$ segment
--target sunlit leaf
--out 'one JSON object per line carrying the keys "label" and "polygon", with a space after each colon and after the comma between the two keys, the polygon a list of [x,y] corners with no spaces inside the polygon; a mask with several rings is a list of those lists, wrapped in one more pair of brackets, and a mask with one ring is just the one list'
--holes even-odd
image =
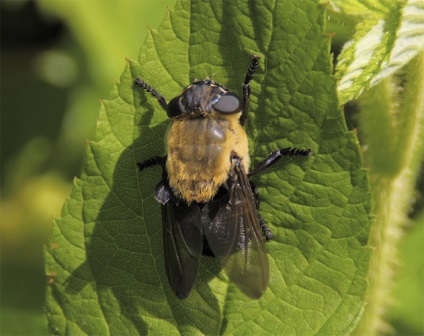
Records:
{"label": "sunlit leaf", "polygon": [[[95,142],[90,142],[81,176],[76,181],[71,197],[64,207],[61,220],[56,221],[50,245],[46,250],[46,271],[58,274],[48,288],[47,308],[51,333],[99,335],[112,334],[225,334],[334,335],[345,334],[355,326],[363,309],[369,256],[368,239],[370,202],[367,173],[363,168],[356,136],[347,130],[338,104],[329,51],[330,37],[324,34],[325,8],[314,1],[281,0],[241,1],[180,1],[164,20],[158,31],[151,30],[137,62],[130,61],[108,100],[102,103]],[[195,79],[210,77],[239,93],[252,53],[261,55],[261,64],[252,86],[252,98],[247,126],[253,165],[277,148],[288,147],[312,148],[313,156],[282,161],[254,180],[261,192],[261,212],[277,239],[267,244],[271,272],[269,288],[260,300],[252,300],[244,296],[227,278],[214,259],[203,257],[195,288],[186,300],[178,300],[169,287],[164,268],[160,208],[153,196],[154,187],[161,177],[160,169],[137,170],[136,162],[164,153],[164,137],[168,120],[155,98],[133,86],[134,77],[139,76],[169,100]]]}

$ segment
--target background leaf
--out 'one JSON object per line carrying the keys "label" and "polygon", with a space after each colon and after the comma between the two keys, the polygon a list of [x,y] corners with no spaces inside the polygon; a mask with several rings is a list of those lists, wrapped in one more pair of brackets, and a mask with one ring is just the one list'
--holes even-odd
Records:
{"label": "background leaf", "polygon": [[[130,61],[108,100],[102,103],[95,141],[89,142],[86,158],[81,177],[76,180],[70,200],[65,204],[61,219],[55,222],[52,238],[46,252],[46,272],[55,275],[47,293],[47,307],[51,332],[62,334],[163,334],[192,333],[213,334],[345,334],[354,327],[363,309],[369,253],[366,247],[369,225],[370,198],[366,171],[361,168],[362,162],[355,134],[347,131],[337,100],[329,50],[329,37],[325,35],[325,10],[314,1],[265,1],[197,2],[180,1],[164,20],[158,31],[151,30],[137,62]],[[132,87],[133,79],[138,75],[151,84],[169,100],[194,79],[209,76],[239,93],[252,53],[262,55],[261,65],[252,87],[252,99],[247,127],[253,163],[257,163],[273,150],[282,147],[312,148],[314,156],[307,159],[286,160],[256,179],[263,199],[261,212],[276,236],[276,240],[267,244],[271,270],[270,288],[259,301],[251,301],[229,283],[213,258],[203,258],[196,286],[188,299],[180,302],[169,289],[163,264],[160,210],[153,197],[153,189],[161,174],[153,169],[139,173],[135,162],[164,153],[163,139],[168,120],[153,97]]]}
{"label": "background leaf", "polygon": [[346,43],[338,60],[337,70],[339,97],[341,104],[358,97],[364,91],[392,75],[424,50],[424,2],[420,0],[397,1],[375,0],[360,1],[356,0],[342,1],[337,0],[332,2],[335,9],[344,13],[348,16],[356,16],[357,24],[355,33],[352,40]]}
{"label": "background leaf", "polygon": [[[420,54],[393,76],[383,81],[363,94],[359,102],[361,106],[359,117],[360,125],[360,138],[367,148],[364,157],[369,170],[374,201],[373,212],[375,219],[369,245],[376,248],[372,256],[369,277],[370,284],[366,299],[368,303],[356,335],[378,334],[390,331],[391,327],[387,322],[387,308],[394,304],[391,296],[392,287],[396,280],[395,276],[399,269],[399,251],[401,239],[414,217],[411,207],[415,200],[415,193],[423,193],[423,185],[417,180],[423,160],[424,144],[422,135],[424,127],[424,56]],[[403,258],[408,258],[408,254],[401,254]],[[415,263],[407,260],[406,263]]]}

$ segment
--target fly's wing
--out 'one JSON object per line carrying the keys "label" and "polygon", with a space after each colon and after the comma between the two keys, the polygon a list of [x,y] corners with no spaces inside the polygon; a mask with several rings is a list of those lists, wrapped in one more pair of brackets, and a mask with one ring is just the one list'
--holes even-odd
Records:
{"label": "fly's wing", "polygon": [[248,296],[255,299],[260,298],[267,288],[269,280],[269,265],[265,249],[265,240],[263,236],[252,190],[247,176],[241,164],[240,159],[236,158],[233,161],[233,166],[228,179],[228,194],[218,198],[206,204],[202,211],[202,227],[210,248],[216,257],[221,259],[223,266],[231,281],[235,283],[240,290]]}
{"label": "fly's wing", "polygon": [[161,206],[162,210],[164,252],[166,271],[169,283],[176,296],[180,299],[186,298],[190,293],[196,279],[199,268],[199,262],[202,254],[203,242],[203,235],[201,225],[200,210],[198,205],[193,203],[189,205],[182,201],[177,204],[171,199]]}

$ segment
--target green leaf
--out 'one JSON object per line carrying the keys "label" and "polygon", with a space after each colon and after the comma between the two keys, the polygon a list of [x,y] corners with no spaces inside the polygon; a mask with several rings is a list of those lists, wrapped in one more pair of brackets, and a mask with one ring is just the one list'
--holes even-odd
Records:
{"label": "green leaf", "polygon": [[[325,34],[325,9],[314,1],[279,0],[241,1],[180,1],[164,20],[158,31],[151,30],[140,54],[139,62],[130,61],[108,100],[102,103],[95,142],[89,142],[83,171],[63,209],[62,218],[55,223],[50,245],[46,250],[46,271],[56,274],[54,283],[48,286],[46,303],[51,333],[66,334],[232,334],[335,335],[345,334],[354,328],[363,310],[369,257],[368,240],[370,202],[367,173],[362,167],[361,156],[355,134],[347,131],[344,119],[338,104],[329,51],[330,39]],[[214,259],[203,257],[195,288],[186,300],[179,301],[169,288],[164,268],[160,208],[153,196],[154,187],[161,177],[160,169],[137,171],[136,162],[164,153],[164,137],[168,120],[155,98],[133,86],[134,77],[139,76],[169,100],[195,79],[208,76],[241,94],[241,86],[253,52],[261,56],[261,65],[252,85],[252,96],[247,126],[253,165],[277,148],[288,147],[312,148],[314,155],[309,158],[287,160],[275,165],[255,180],[261,194],[261,212],[277,239],[267,244],[271,272],[269,288],[258,302],[245,297],[227,278]]]}
{"label": "green leaf", "polygon": [[357,98],[362,92],[394,74],[398,70],[404,66],[424,49],[424,2],[420,0],[396,1],[388,0],[368,0],[364,1],[354,0],[343,1],[337,0],[332,2],[335,9],[349,15],[355,15],[358,22],[353,39],[346,43],[338,60],[337,71],[339,98],[341,103]]}

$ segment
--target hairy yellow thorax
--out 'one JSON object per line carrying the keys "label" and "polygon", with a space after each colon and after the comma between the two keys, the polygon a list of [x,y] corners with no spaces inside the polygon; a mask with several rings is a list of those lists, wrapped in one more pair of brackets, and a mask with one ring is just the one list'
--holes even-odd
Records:
{"label": "hairy yellow thorax", "polygon": [[226,115],[212,113],[200,118],[177,118],[172,121],[169,127],[166,140],[167,150],[167,170],[169,178],[169,183],[176,195],[188,203],[195,202],[204,203],[209,201],[217,192],[220,186],[226,182],[231,168],[231,155],[235,153],[240,158],[247,173],[249,168],[250,160],[248,149],[248,143],[246,134],[239,122],[240,113]]}

